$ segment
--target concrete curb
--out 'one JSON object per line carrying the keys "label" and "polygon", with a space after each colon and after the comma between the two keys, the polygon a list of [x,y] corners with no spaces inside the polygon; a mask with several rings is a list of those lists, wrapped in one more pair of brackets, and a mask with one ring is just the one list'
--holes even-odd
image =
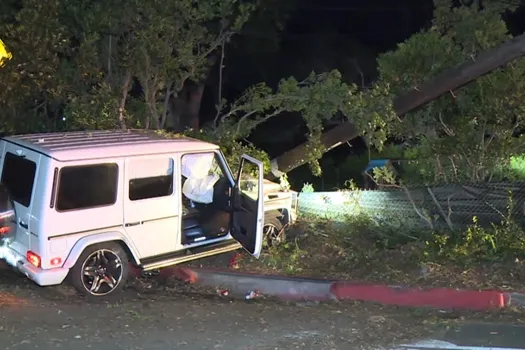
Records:
{"label": "concrete curb", "polygon": [[[427,289],[396,286],[352,283],[345,281],[340,281],[282,276],[263,275],[219,270],[184,268],[175,266],[163,269],[154,278],[168,279],[173,277],[189,283],[194,283],[222,290],[227,290],[232,295],[247,295],[252,292],[285,300],[297,300],[312,301],[349,300],[375,302],[387,305],[394,305],[412,307],[428,307],[444,309],[486,310],[510,307],[525,307],[525,293],[493,291],[489,290],[461,290],[449,288],[441,288]],[[130,277],[139,277],[141,273],[140,269],[130,266]],[[0,261],[0,270],[10,268]]]}
{"label": "concrete curb", "polygon": [[220,290],[224,289],[229,291],[232,295],[247,295],[252,292],[266,296],[276,297],[283,300],[298,300],[323,301],[335,299],[330,290],[334,281],[328,280],[297,278],[291,278],[280,276],[259,275],[246,273],[240,273],[212,270],[183,269],[178,275],[186,276],[186,280],[190,280],[203,285],[216,288]]}
{"label": "concrete curb", "polygon": [[181,268],[176,271],[172,268],[172,275],[189,282],[219,289],[226,289],[232,294],[246,295],[253,291],[266,296],[276,297],[283,300],[308,300],[312,301],[349,300],[374,302],[387,305],[394,305],[412,307],[429,307],[443,309],[485,310],[511,307],[525,307],[525,294],[485,290],[461,290],[449,288],[438,288],[428,289],[369,284],[362,284],[339,281],[253,274],[216,270]]}

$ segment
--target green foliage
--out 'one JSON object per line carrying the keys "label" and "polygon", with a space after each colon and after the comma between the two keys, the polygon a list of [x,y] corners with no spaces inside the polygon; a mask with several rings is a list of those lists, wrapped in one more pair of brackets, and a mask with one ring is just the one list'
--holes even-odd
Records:
{"label": "green foliage", "polygon": [[285,174],[279,178],[279,183],[281,188],[285,191],[289,191],[291,188],[291,186],[288,180],[288,178],[286,174]]}
{"label": "green foliage", "polygon": [[[501,224],[495,224],[490,227],[481,227],[475,217],[472,224],[464,230],[449,232],[432,232],[411,229],[403,219],[379,221],[372,216],[362,213],[356,216],[349,216],[342,223],[320,218],[301,217],[295,228],[291,227],[289,231],[299,231],[299,235],[287,234],[288,240],[282,244],[268,249],[259,260],[252,263],[250,270],[258,270],[262,267],[267,274],[269,268],[274,273],[280,273],[311,276],[330,276],[335,278],[369,280],[378,280],[384,283],[396,283],[425,285],[435,283],[448,285],[459,284],[478,287],[492,284],[492,276],[471,277],[469,272],[479,270],[481,266],[506,266],[507,274],[525,258],[525,231],[513,220],[505,218]],[[421,267],[437,267],[437,271],[423,271]],[[513,211],[509,205],[509,212]]]}
{"label": "green foliage", "polygon": [[511,208],[509,206],[509,215],[499,224],[492,224],[491,227],[483,227],[479,225],[477,217],[473,217],[473,223],[464,231],[448,233],[434,233],[431,239],[426,242],[426,248],[424,252],[424,260],[439,261],[447,260],[466,265],[471,264],[487,262],[506,262],[521,261],[525,256],[525,229],[510,217]]}
{"label": "green foliage", "polygon": [[240,157],[244,154],[249,155],[263,162],[265,174],[270,171],[270,161],[268,155],[263,151],[246,142],[238,141],[232,138],[219,138],[213,133],[208,132],[205,130],[188,130],[182,134],[172,133],[161,131],[157,131],[165,136],[174,137],[179,137],[184,136],[196,138],[208,142],[220,145],[223,153],[231,169],[235,171],[239,166]]}
{"label": "green foliage", "polygon": [[321,169],[317,160],[323,155],[325,150],[320,141],[325,122],[332,120],[340,113],[352,119],[371,144],[380,150],[386,140],[386,124],[395,117],[391,104],[387,85],[377,85],[367,91],[360,92],[356,85],[347,85],[342,81],[340,73],[336,71],[323,74],[317,74],[313,73],[303,81],[299,81],[293,78],[282,79],[277,88],[273,90],[265,84],[261,83],[250,88],[239,99],[228,105],[223,102],[212,126],[207,127],[220,139],[240,139],[248,137],[257,126],[271,118],[280,115],[285,112],[297,112],[301,114],[309,131],[308,137],[312,142],[308,150],[307,158],[312,167],[312,172],[317,175],[321,175]]}
{"label": "green foliage", "polygon": [[315,192],[313,185],[309,183],[304,183],[301,190],[301,193],[311,193]]}
{"label": "green foliage", "polygon": [[[4,132],[25,132],[82,129],[144,128],[164,129],[167,119],[176,115],[172,105],[188,82],[199,83],[205,79],[218,58],[217,51],[229,43],[233,35],[240,32],[254,12],[258,21],[265,12],[272,12],[273,0],[262,1],[263,8],[256,8],[257,2],[245,2],[237,0],[182,0],[167,2],[156,0],[111,0],[100,2],[88,2],[81,0],[52,0],[45,2],[21,0],[21,7],[7,4],[0,27],[3,39],[13,53],[13,57],[0,72],[0,107],[2,111]],[[245,141],[257,126],[271,118],[290,112],[301,113],[308,128],[308,138],[313,141],[306,156],[315,174],[321,174],[317,161],[325,151],[319,141],[325,125],[335,119],[351,118],[372,145],[381,148],[386,139],[386,124],[394,117],[387,84],[381,84],[361,93],[356,86],[345,84],[337,71],[324,74],[312,74],[302,81],[292,78],[282,79],[275,89],[261,83],[249,88],[237,101],[220,101],[215,121],[201,130],[190,130],[185,133],[221,145],[233,165],[237,162],[238,155],[245,152],[264,160],[269,171],[268,156]],[[276,7],[273,19],[281,22],[287,7]]]}
{"label": "green foliage", "polygon": [[[263,265],[265,273],[269,269],[281,273],[296,275],[343,278],[349,275],[355,276],[358,271],[364,274],[358,278],[365,280],[374,277],[378,277],[387,270],[394,271],[397,266],[385,265],[385,258],[389,251],[400,244],[406,243],[407,239],[402,237],[396,243],[393,238],[400,235],[392,236],[390,241],[385,239],[384,230],[378,231],[378,225],[368,217],[364,216],[349,217],[347,222],[342,224],[328,220],[317,219],[302,217],[300,222],[288,230],[301,232],[300,236],[288,233],[287,237],[292,236],[285,242],[277,246],[273,246],[263,253],[260,259],[253,262],[254,268],[250,265],[250,270],[258,270]],[[417,259],[406,253],[403,260],[394,262],[398,265],[404,264],[404,268],[417,267]]]}
{"label": "green foliage", "polygon": [[[523,137],[517,137],[524,129],[525,115],[522,101],[525,94],[525,81],[521,78],[525,72],[525,59],[519,59],[476,80],[463,88],[443,96],[415,111],[408,113],[402,122],[388,124],[390,137],[406,140],[407,147],[404,157],[411,160],[409,167],[413,182],[436,183],[464,181],[482,181],[508,178],[510,157],[521,153],[525,144]],[[434,20],[432,27],[414,35],[395,50],[382,55],[379,60],[379,68],[382,80],[389,83],[395,94],[415,87],[451,67],[473,58],[483,52],[499,45],[511,37],[502,18],[502,12],[508,9],[501,1],[490,2],[482,12],[475,6],[450,9],[450,1],[437,0]]]}
{"label": "green foliage", "polygon": [[302,262],[309,253],[307,250],[303,250],[299,245],[297,239],[293,242],[287,242],[273,246],[268,249],[269,254],[265,255],[265,264],[271,268],[277,269],[285,274],[294,275],[304,272],[304,268]]}
{"label": "green foliage", "polygon": [[510,179],[517,180],[525,180],[525,156],[521,155],[519,156],[514,156],[510,157],[510,173],[511,171]]}
{"label": "green foliage", "polygon": [[[34,131],[54,129],[137,127],[162,129],[166,121],[170,99],[177,95],[189,80],[199,82],[205,78],[213,61],[210,56],[233,35],[240,30],[254,8],[253,4],[234,0],[182,0],[166,2],[157,0],[132,1],[112,0],[97,2],[54,0],[43,2],[32,0],[21,0],[21,8],[10,6],[2,15],[5,21],[0,21],[0,34],[13,53],[13,59],[0,70],[0,107],[3,111],[3,124],[11,131]],[[142,94],[130,95],[130,89],[139,82]],[[63,116],[66,121],[66,125],[48,124],[49,118],[59,122]]]}

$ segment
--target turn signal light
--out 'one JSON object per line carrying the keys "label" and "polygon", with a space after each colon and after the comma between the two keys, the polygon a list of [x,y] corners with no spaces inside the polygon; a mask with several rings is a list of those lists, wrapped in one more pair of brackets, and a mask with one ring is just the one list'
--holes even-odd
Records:
{"label": "turn signal light", "polygon": [[10,227],[8,226],[3,226],[5,227],[0,227],[0,236],[4,235],[8,233],[9,233],[10,229]]}
{"label": "turn signal light", "polygon": [[60,257],[56,257],[50,260],[50,265],[53,266],[60,265],[62,263],[62,259]]}
{"label": "turn signal light", "polygon": [[41,260],[40,256],[35,253],[31,251],[27,251],[26,256],[27,261],[33,265],[34,266],[38,268],[41,266]]}

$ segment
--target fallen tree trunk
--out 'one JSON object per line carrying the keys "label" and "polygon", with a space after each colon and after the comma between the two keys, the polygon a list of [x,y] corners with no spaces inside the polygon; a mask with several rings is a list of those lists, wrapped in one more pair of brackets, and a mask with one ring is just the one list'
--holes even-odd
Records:
{"label": "fallen tree trunk", "polygon": [[[461,87],[482,76],[512,61],[525,55],[525,33],[519,36],[509,40],[497,48],[484,52],[471,61],[467,61],[442,73],[433,79],[423,83],[400,96],[395,97],[393,101],[393,107],[398,116],[403,117],[403,115],[437,98],[445,93]],[[272,160],[272,172],[268,178],[274,179],[306,163],[309,142],[305,142],[288,151]],[[359,130],[350,122],[346,122],[324,132],[321,138],[324,153],[359,136]]]}

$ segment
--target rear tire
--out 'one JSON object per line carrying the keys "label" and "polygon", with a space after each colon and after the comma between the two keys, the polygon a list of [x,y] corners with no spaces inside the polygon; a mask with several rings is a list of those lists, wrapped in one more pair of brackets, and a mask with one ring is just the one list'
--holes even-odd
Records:
{"label": "rear tire", "polygon": [[84,250],[71,270],[69,276],[71,283],[80,294],[96,298],[103,298],[115,295],[123,289],[128,279],[129,269],[128,256],[122,246],[114,242],[108,242],[89,246]]}

